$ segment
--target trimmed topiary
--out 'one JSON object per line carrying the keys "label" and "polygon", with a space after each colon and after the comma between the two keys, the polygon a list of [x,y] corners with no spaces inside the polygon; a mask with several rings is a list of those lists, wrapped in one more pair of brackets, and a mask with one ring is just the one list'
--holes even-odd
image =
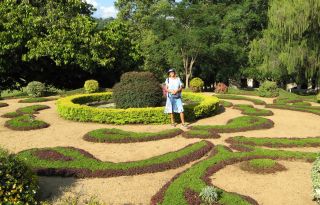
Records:
{"label": "trimmed topiary", "polygon": [[280,164],[276,161],[271,159],[255,159],[247,161],[241,163],[240,166],[241,169],[252,173],[263,174],[267,174],[274,173],[279,171],[283,171],[287,170],[284,166]]}
{"label": "trimmed topiary", "polygon": [[29,83],[26,87],[26,91],[29,96],[36,97],[40,97],[44,95],[46,91],[46,87],[45,84],[42,83],[37,81],[33,81]]}
{"label": "trimmed topiary", "polygon": [[[145,124],[165,124],[170,123],[169,117],[163,111],[163,107],[133,108],[124,109],[110,108],[103,108],[91,107],[84,104],[95,101],[109,101],[112,97],[112,92],[104,92],[106,93],[101,93],[78,95],[65,97],[58,100],[57,103],[58,111],[59,115],[65,119],[86,122],[93,122],[117,124],[136,124],[140,123]],[[184,105],[186,116],[186,120],[190,122],[199,119],[213,115],[219,107],[219,99],[213,96],[204,95],[198,93],[186,92],[182,95],[184,99],[196,102],[195,104]]]}
{"label": "trimmed topiary", "polygon": [[193,78],[190,82],[190,88],[195,92],[201,92],[204,85],[204,81],[200,78],[196,77],[197,78]]}
{"label": "trimmed topiary", "polygon": [[279,96],[279,90],[277,85],[276,82],[269,81],[265,81],[259,88],[258,90],[259,96],[264,97],[275,97]]}
{"label": "trimmed topiary", "polygon": [[6,152],[0,149],[0,184],[1,182],[0,191],[0,204],[9,204],[7,205],[14,204],[37,204],[36,195],[39,188],[37,184],[37,180],[35,176],[29,168],[20,160],[13,155]]}
{"label": "trimmed topiary", "polygon": [[152,73],[148,72],[130,72],[122,75],[119,83],[114,86],[113,91],[113,98],[117,108],[134,108],[153,107],[160,106],[162,101],[162,90],[160,84]]}
{"label": "trimmed topiary", "polygon": [[86,82],[85,80],[84,89],[86,93],[93,93],[99,91],[99,85],[98,81],[94,80],[87,80]]}

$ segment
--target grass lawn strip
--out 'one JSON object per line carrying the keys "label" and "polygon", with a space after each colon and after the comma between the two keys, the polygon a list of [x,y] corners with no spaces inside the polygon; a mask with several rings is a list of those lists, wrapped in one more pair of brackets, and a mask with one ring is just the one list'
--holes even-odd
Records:
{"label": "grass lawn strip", "polygon": [[44,109],[49,109],[50,107],[46,105],[30,105],[32,106],[28,106],[17,109],[16,112],[24,114],[36,114],[40,113],[37,111],[46,110]]}
{"label": "grass lawn strip", "polygon": [[186,138],[193,138],[210,139],[216,139],[222,137],[219,134],[211,130],[205,129],[192,129],[186,132],[182,133],[182,136]]}
{"label": "grass lawn strip", "polygon": [[0,102],[0,108],[10,106],[6,103],[4,103]]}
{"label": "grass lawn strip", "polygon": [[242,111],[242,114],[246,115],[255,116],[269,116],[273,115],[273,112],[269,110],[263,109],[254,108],[252,105],[238,104],[233,106],[234,109],[237,109]]}
{"label": "grass lawn strip", "polygon": [[22,113],[14,112],[8,112],[10,113],[6,113],[2,115],[1,116],[1,117],[6,118],[13,118],[24,115]]}
{"label": "grass lawn strip", "polygon": [[[58,147],[50,149],[73,159],[72,161],[67,161],[55,160],[57,161],[39,159],[35,153],[37,151],[42,149],[34,149],[23,151],[17,154],[20,159],[24,161],[40,175],[50,176],[79,177],[109,177],[140,174],[147,173],[152,173],[175,168],[182,166],[202,157],[212,149],[213,144],[207,141],[201,141],[187,146],[179,150],[144,160],[137,161],[116,163],[110,162],[104,162],[88,156],[87,154],[82,154],[86,151],[81,152],[77,149]],[[48,151],[48,148],[44,149]]]}
{"label": "grass lawn strip", "polygon": [[288,110],[298,111],[311,113],[313,114],[320,115],[320,107],[312,106],[297,106],[291,105],[275,104],[267,104],[266,107],[269,108],[281,109]]}
{"label": "grass lawn strip", "polygon": [[[176,175],[172,180],[162,187],[158,193],[152,197],[151,204],[168,205],[176,204],[183,205],[187,205],[188,201],[186,200],[185,193],[188,189],[198,193],[206,186],[211,185],[210,176],[225,167],[225,166],[253,159],[265,158],[274,159],[299,160],[310,162],[314,161],[317,157],[317,153],[298,152],[277,150],[270,150],[253,147],[249,148],[253,151],[247,152],[233,152],[223,146],[219,145],[214,148],[215,150],[214,154],[207,158],[197,163],[185,171]],[[220,204],[231,205],[237,204],[238,205],[257,204],[254,200],[247,197],[239,196],[238,194],[223,192],[222,197],[219,201]]]}
{"label": "grass lawn strip", "polygon": [[25,131],[39,129],[45,128],[49,127],[49,123],[48,125],[46,122],[38,120],[36,120],[34,116],[30,115],[23,115],[11,119],[5,122],[5,127],[6,127],[13,130],[21,131]]}
{"label": "grass lawn strip", "polygon": [[267,174],[274,173],[287,170],[285,167],[276,161],[271,159],[252,159],[254,160],[245,161],[240,164],[240,169],[246,171],[253,173],[260,174]]}
{"label": "grass lawn strip", "polygon": [[249,101],[255,104],[256,105],[263,105],[267,104],[263,101],[258,99],[242,96],[234,95],[222,94],[218,94],[220,95],[214,95],[220,99],[238,100],[242,100]]}
{"label": "grass lawn strip", "polygon": [[18,103],[30,103],[43,102],[52,101],[58,99],[56,98],[48,98],[40,97],[37,97],[33,98],[29,98],[23,99],[18,101]]}
{"label": "grass lawn strip", "polygon": [[193,126],[192,129],[197,130],[209,130],[213,132],[220,133],[227,133],[240,132],[252,130],[267,129],[271,128],[274,126],[274,122],[268,119],[256,116],[242,116],[235,118],[228,121],[226,125],[201,125]]}
{"label": "grass lawn strip", "polygon": [[156,140],[171,138],[183,133],[183,130],[179,129],[170,129],[158,132],[150,133],[152,132],[131,132],[113,128],[114,129],[102,129],[94,130],[86,134],[83,138],[87,141],[96,142],[117,143],[123,143],[140,142]]}
{"label": "grass lawn strip", "polygon": [[226,139],[226,143],[227,142],[231,144],[242,144],[256,146],[262,146],[274,148],[278,147],[278,148],[282,147],[286,148],[299,147],[319,147],[320,145],[320,137],[299,138],[255,138],[251,137],[249,138],[242,136],[235,136],[237,137],[233,137]]}
{"label": "grass lawn strip", "polygon": [[219,101],[220,105],[222,105],[224,107],[232,107],[233,105],[234,104],[228,101],[221,100]]}

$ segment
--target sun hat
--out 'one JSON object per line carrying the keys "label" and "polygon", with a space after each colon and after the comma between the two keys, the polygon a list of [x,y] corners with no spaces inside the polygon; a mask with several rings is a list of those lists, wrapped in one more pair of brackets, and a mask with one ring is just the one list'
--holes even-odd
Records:
{"label": "sun hat", "polygon": [[173,72],[176,73],[176,71],[175,70],[171,68],[171,69],[168,70],[167,73]]}

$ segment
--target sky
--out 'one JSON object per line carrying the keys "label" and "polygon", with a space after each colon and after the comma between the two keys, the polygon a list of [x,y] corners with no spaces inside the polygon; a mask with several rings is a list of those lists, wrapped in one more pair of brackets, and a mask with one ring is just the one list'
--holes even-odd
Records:
{"label": "sky", "polygon": [[116,17],[117,11],[114,6],[114,1],[116,0],[83,0],[86,1],[88,3],[92,4],[97,10],[94,14],[93,16],[96,17],[101,18]]}

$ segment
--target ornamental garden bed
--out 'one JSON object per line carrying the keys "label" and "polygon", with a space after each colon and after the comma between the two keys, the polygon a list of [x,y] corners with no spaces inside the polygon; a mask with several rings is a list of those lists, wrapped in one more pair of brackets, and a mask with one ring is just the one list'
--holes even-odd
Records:
{"label": "ornamental garden bed", "polygon": [[[86,122],[94,122],[116,124],[167,124],[171,122],[168,115],[164,114],[164,107],[131,108],[126,109],[104,108],[97,108],[86,105],[86,103],[102,101],[109,101],[112,97],[112,92],[105,92],[107,93],[102,93],[79,95],[71,96],[57,100],[57,105],[58,113],[62,118],[70,120]],[[215,97],[197,93],[183,92],[183,99],[196,102],[196,104],[185,105],[185,113],[187,121],[194,121],[206,117],[212,116],[217,110],[219,106],[219,99]]]}
{"label": "ornamental garden bed", "polygon": [[273,115],[273,112],[269,110],[263,109],[255,108],[251,105],[238,104],[233,106],[234,109],[237,109],[242,111],[241,113],[245,115],[258,116],[269,116]]}

